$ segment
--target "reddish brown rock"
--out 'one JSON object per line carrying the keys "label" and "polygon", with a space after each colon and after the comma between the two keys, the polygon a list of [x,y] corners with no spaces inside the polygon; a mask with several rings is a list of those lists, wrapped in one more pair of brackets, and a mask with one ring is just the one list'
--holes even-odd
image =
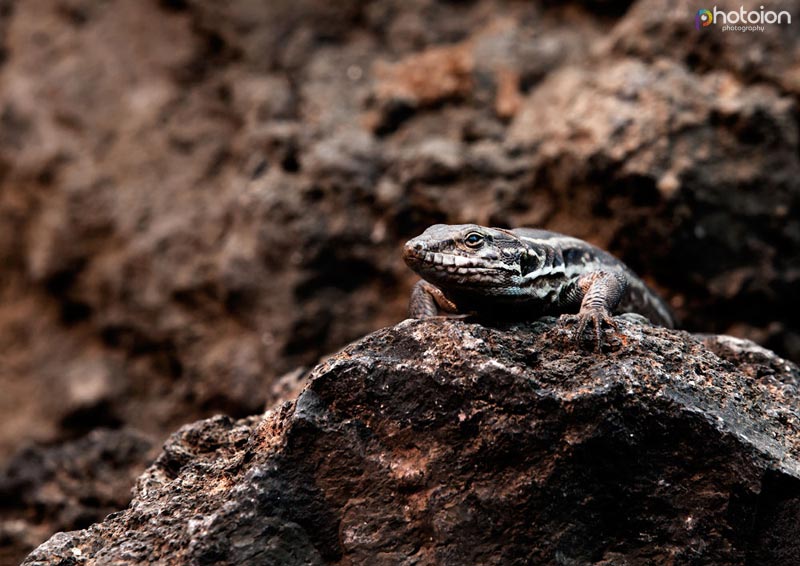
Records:
{"label": "reddish brown rock", "polygon": [[[24,445],[75,441],[96,427],[130,426],[160,440],[181,424],[222,412],[237,418],[256,413],[295,389],[291,373],[373,330],[402,320],[413,276],[398,259],[401,244],[433,222],[476,222],[505,226],[537,226],[574,233],[616,253],[668,297],[687,329],[744,336],[800,361],[800,332],[797,325],[800,184],[795,47],[794,27],[756,34],[696,32],[692,21],[698,6],[645,0],[560,2],[381,0],[371,2],[163,0],[159,2],[0,0],[0,391],[0,462]],[[378,97],[383,82],[375,70],[388,67],[414,76],[417,93],[435,93],[414,105]],[[429,81],[410,64],[428,62]],[[10,514],[31,512],[20,501]]]}
{"label": "reddish brown rock", "polygon": [[401,99],[414,106],[425,106],[468,95],[472,85],[471,74],[474,64],[467,45],[456,45],[451,47],[432,49],[392,65],[382,66],[375,70],[379,78],[375,93],[380,100]]}
{"label": "reddish brown rock", "polygon": [[156,461],[138,481],[131,507],[86,530],[56,535],[28,558],[25,564],[131,564],[167,561],[173,564],[569,564],[790,564],[799,559],[797,512],[800,494],[800,414],[798,410],[798,368],[751,343],[726,337],[705,338],[722,359],[689,334],[621,322],[622,333],[611,339],[609,351],[599,356],[575,348],[570,332],[549,322],[495,329],[459,321],[410,321],[371,335],[317,366],[299,398],[261,416],[237,421],[221,417],[188,425],[173,435]]}
{"label": "reddish brown rock", "polygon": [[615,28],[612,35],[615,52],[633,54],[649,61],[660,57],[664,57],[683,62],[690,68],[700,73],[723,69],[733,72],[744,82],[765,82],[774,84],[795,95],[800,94],[800,62],[796,56],[800,43],[800,37],[795,28],[795,23],[778,25],[765,25],[763,30],[746,32],[722,31],[723,18],[714,26],[699,30],[695,29],[694,18],[700,8],[716,9],[722,12],[740,12],[742,6],[746,12],[787,12],[794,19],[800,11],[800,3],[796,0],[782,0],[778,2],[754,4],[744,4],[735,0],[721,0],[705,6],[685,0],[643,0],[635,3]]}

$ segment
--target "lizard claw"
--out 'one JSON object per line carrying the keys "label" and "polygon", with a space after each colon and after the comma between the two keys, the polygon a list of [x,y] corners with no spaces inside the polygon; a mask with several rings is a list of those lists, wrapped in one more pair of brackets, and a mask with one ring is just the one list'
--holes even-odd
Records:
{"label": "lizard claw", "polygon": [[589,325],[593,328],[592,343],[596,352],[600,352],[602,347],[603,337],[602,331],[604,325],[614,330],[618,330],[618,326],[608,311],[603,309],[590,309],[592,310],[581,311],[578,315],[578,326],[576,334],[576,340],[580,346],[586,329]]}

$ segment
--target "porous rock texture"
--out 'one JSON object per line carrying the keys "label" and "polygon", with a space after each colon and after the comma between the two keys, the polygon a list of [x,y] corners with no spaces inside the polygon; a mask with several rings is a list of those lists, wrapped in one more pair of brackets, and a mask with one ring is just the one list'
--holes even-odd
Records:
{"label": "porous rock texture", "polygon": [[[9,486],[31,441],[43,460],[60,461],[63,443],[76,442],[95,429],[136,429],[157,446],[180,425],[219,413],[245,418],[292,394],[318,358],[378,328],[401,321],[415,276],[399,260],[402,243],[436,221],[543,227],[580,236],[618,255],[667,297],[686,329],[750,338],[792,360],[800,360],[800,244],[799,37],[796,24],[745,34],[693,29],[697,4],[684,0],[465,1],[403,0],[0,0],[0,479]],[[71,501],[56,490],[50,505],[39,506],[22,497],[0,501],[0,550],[20,558],[47,534],[103,518],[104,506],[86,505],[78,516],[55,511]],[[114,468],[123,482],[148,465],[146,452],[134,452],[128,469]],[[776,0],[767,6],[800,16],[799,0]],[[738,10],[741,2],[719,0],[718,9]]]}
{"label": "porous rock texture", "polygon": [[[12,458],[0,480],[0,509],[7,514],[0,539],[15,540],[33,547],[51,535],[53,525],[85,528],[113,512],[125,507],[130,500],[130,486],[157,454],[156,448],[150,439],[135,431],[98,429],[79,439],[51,446],[32,446],[22,450]],[[0,565],[17,565],[21,559],[13,545],[0,546]],[[40,517],[48,517],[49,521],[42,521]]]}
{"label": "porous rock texture", "polygon": [[57,534],[28,557],[25,565],[160,564],[391,565],[538,564],[579,565],[786,565],[800,562],[800,400],[797,367],[750,342],[723,336],[698,337],[623,321],[600,355],[576,347],[571,326],[548,321],[498,328],[442,319],[406,322],[378,331],[316,366],[299,397],[261,415],[238,420],[220,416],[185,426],[172,436],[153,465],[139,478],[130,507],[83,531]]}

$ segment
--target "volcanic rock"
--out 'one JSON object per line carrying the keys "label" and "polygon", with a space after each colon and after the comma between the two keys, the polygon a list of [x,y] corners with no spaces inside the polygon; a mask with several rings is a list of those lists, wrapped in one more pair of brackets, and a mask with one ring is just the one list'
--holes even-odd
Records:
{"label": "volcanic rock", "polygon": [[259,416],[236,420],[222,416],[187,425],[172,436],[153,465],[139,478],[130,507],[83,531],[57,534],[28,557],[25,565],[66,564],[404,564],[786,565],[800,562],[800,419],[797,367],[750,342],[723,336],[695,336],[620,320],[620,332],[609,336],[603,353],[589,353],[576,346],[571,327],[548,321],[499,327],[442,319],[406,322],[374,333],[316,366],[300,396]]}

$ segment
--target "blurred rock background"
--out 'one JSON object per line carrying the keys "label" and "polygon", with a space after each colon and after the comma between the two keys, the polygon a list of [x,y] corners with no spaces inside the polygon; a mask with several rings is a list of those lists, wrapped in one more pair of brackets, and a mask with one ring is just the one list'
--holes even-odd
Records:
{"label": "blurred rock background", "polygon": [[[221,412],[236,417],[256,413],[297,389],[305,370],[320,357],[377,328],[404,319],[408,292],[415,279],[399,258],[402,243],[434,222],[543,227],[575,235],[613,251],[670,300],[685,329],[748,337],[795,361],[800,360],[800,36],[796,22],[752,34],[694,29],[695,4],[662,0],[557,2],[390,0],[231,0],[0,0],[0,561],[13,563],[52,532],[83,527],[126,504],[130,486],[164,438],[181,424]],[[774,1],[766,7],[800,16],[800,1]],[[738,9],[741,3],[719,1],[719,9]]]}

